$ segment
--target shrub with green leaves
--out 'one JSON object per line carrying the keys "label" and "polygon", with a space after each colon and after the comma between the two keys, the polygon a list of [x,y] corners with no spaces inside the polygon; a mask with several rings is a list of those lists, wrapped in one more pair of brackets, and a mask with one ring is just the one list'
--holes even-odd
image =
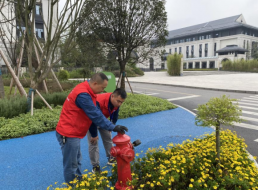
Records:
{"label": "shrub with green leaves", "polygon": [[258,72],[258,60],[254,59],[252,60],[237,60],[233,61],[229,60],[225,61],[222,62],[222,69],[225,71],[231,71],[254,72]]}
{"label": "shrub with green leaves", "polygon": [[[69,92],[65,92],[61,93],[56,93],[47,95],[43,95],[49,103],[58,105],[51,112],[38,97],[35,100],[35,107],[43,109],[35,109],[34,116],[30,116],[30,113],[26,114],[21,114],[18,116],[11,119],[5,119],[4,117],[0,117],[0,140],[11,138],[19,137],[32,134],[41,133],[47,131],[54,130],[57,124],[61,110],[61,106],[65,100]],[[145,95],[135,95],[129,94],[126,100],[121,107],[119,114],[119,118],[124,118],[161,111],[176,108],[171,102],[158,98]],[[26,99],[23,99],[24,107],[24,112],[26,112],[27,105],[26,103]],[[19,105],[19,103],[16,104]]]}
{"label": "shrub with green leaves", "polygon": [[68,80],[69,78],[69,72],[66,70],[60,70],[58,73],[58,78],[61,80]]}
{"label": "shrub with green leaves", "polygon": [[173,54],[168,56],[167,59],[167,71],[169,75],[174,76],[180,76],[181,62],[182,55],[180,54],[175,53]]}

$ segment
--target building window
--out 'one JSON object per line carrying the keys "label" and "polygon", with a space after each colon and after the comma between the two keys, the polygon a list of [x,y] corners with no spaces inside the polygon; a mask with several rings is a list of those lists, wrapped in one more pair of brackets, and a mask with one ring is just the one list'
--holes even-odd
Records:
{"label": "building window", "polygon": [[205,57],[208,57],[208,44],[205,44]]}
{"label": "building window", "polygon": [[177,48],[175,48],[175,53],[177,53]]}
{"label": "building window", "polygon": [[179,54],[181,54],[182,50],[181,52],[182,48],[183,47],[179,47]]}
{"label": "building window", "polygon": [[193,59],[194,55],[194,45],[192,45],[191,48],[191,56]]}
{"label": "building window", "polygon": [[209,68],[215,68],[215,61],[210,61],[209,66]]}
{"label": "building window", "polygon": [[202,68],[207,68],[207,62],[202,62]]}
{"label": "building window", "polygon": [[38,5],[36,5],[36,15],[42,15],[40,14],[41,10],[40,11],[41,7]]}
{"label": "building window", "polygon": [[190,69],[194,68],[193,67],[193,63],[191,62],[189,62],[188,67]]}
{"label": "building window", "polygon": [[216,56],[216,43],[214,43],[214,56]]}
{"label": "building window", "polygon": [[199,47],[199,57],[202,57],[202,44],[200,44]]}
{"label": "building window", "polygon": [[243,43],[243,47],[245,50],[245,39]]}
{"label": "building window", "polygon": [[199,69],[200,67],[200,62],[195,62],[195,68]]}
{"label": "building window", "polygon": [[195,41],[195,37],[193,37],[193,41]]}
{"label": "building window", "polygon": [[25,30],[25,27],[23,27],[17,26],[17,36],[20,37],[21,37]]}
{"label": "building window", "polygon": [[189,56],[189,46],[187,46],[186,49],[186,58],[190,57]]}
{"label": "building window", "polygon": [[171,54],[172,53],[170,48],[169,50],[169,54]]}

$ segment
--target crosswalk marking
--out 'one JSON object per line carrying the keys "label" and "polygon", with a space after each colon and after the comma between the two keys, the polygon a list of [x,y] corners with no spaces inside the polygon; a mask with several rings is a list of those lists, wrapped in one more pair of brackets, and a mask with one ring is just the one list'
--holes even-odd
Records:
{"label": "crosswalk marking", "polygon": [[239,104],[250,105],[254,106],[258,106],[258,104],[251,103],[241,102],[233,102],[234,104],[238,103]]}
{"label": "crosswalk marking", "polygon": [[240,118],[245,120],[248,121],[253,121],[258,122],[258,119],[244,116],[241,116]]}
{"label": "crosswalk marking", "polygon": [[251,97],[257,97],[258,99],[258,95],[253,95],[255,96],[248,96]]}
{"label": "crosswalk marking", "polygon": [[239,106],[240,108],[244,108],[254,110],[258,110],[258,108],[246,106]]}
{"label": "crosswalk marking", "polygon": [[257,125],[253,125],[244,123],[235,123],[232,125],[236,126],[250,129],[258,130],[258,126]]}
{"label": "crosswalk marking", "polygon": [[257,98],[253,98],[245,97],[241,100],[257,100],[258,102],[258,96]]}
{"label": "crosswalk marking", "polygon": [[258,115],[258,113],[256,112],[244,111],[242,109],[242,113],[253,115]]}
{"label": "crosswalk marking", "polygon": [[252,102],[257,103],[257,101],[248,100],[242,99],[238,102]]}
{"label": "crosswalk marking", "polygon": [[169,101],[179,100],[184,99],[192,98],[199,97],[199,95],[195,95],[191,96],[187,96],[175,98],[167,99]]}
{"label": "crosswalk marking", "polygon": [[256,142],[258,142],[258,139],[255,139],[257,140],[253,140]]}

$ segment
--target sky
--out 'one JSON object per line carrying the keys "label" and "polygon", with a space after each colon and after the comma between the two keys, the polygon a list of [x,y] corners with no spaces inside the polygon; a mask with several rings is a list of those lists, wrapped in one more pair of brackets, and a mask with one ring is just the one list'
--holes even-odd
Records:
{"label": "sky", "polygon": [[[247,24],[258,27],[258,0],[166,0],[166,9],[168,20],[168,31],[172,30],[203,23],[228,17],[243,14]],[[60,0],[60,6],[64,5],[65,0]]]}
{"label": "sky", "polygon": [[203,23],[228,17],[243,14],[247,24],[258,27],[258,0],[166,0],[166,8],[168,20],[168,31],[172,30]]}

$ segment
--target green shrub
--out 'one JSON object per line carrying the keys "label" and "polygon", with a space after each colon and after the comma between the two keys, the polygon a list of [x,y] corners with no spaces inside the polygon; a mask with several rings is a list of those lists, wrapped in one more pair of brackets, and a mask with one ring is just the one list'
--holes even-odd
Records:
{"label": "green shrub", "polygon": [[[27,112],[27,98],[23,97],[12,97],[8,99],[7,98],[3,99],[0,99],[0,117],[11,118]],[[49,104],[55,107],[55,106],[59,105],[63,105],[64,102],[70,91],[65,91],[67,92],[58,92],[50,94],[42,94],[42,95],[48,103]],[[38,95],[35,95],[34,104],[34,108],[38,109],[45,108],[46,106],[44,102],[42,100]]]}
{"label": "green shrub", "polygon": [[1,99],[0,100],[0,117],[10,118],[20,115],[18,114],[26,113],[27,109],[27,99],[24,97],[20,97],[16,96],[18,97],[12,97],[8,99],[7,98]]}
{"label": "green shrub", "polygon": [[140,69],[136,67],[133,67],[133,71],[138,75],[143,76],[144,74],[144,72]]}
{"label": "green shrub", "polygon": [[225,71],[230,71],[247,72],[258,72],[258,60],[252,59],[254,60],[237,60],[233,61],[229,60],[225,61],[222,62],[222,69]]}
{"label": "green shrub", "polygon": [[181,62],[182,55],[175,53],[176,54],[169,55],[167,58],[167,71],[169,75],[174,76],[180,76]]}
{"label": "green shrub", "polygon": [[[40,133],[51,130],[54,130],[57,124],[60,114],[61,110],[61,106],[57,106],[53,108],[53,112],[49,110],[37,96],[34,103],[34,107],[41,108],[43,109],[35,109],[33,118],[30,115],[30,113],[26,114],[21,114],[18,116],[11,119],[5,119],[4,117],[0,117],[0,140],[11,138],[19,137],[32,134]],[[119,114],[119,118],[123,118],[132,117],[138,115],[146,114],[164,110],[176,108],[173,104],[165,100],[159,98],[142,95],[132,95],[128,93],[128,97],[123,105],[121,106]],[[58,105],[63,104],[63,102],[66,98],[69,92],[64,92],[62,93],[57,93],[50,95],[43,95],[50,104],[54,104]],[[25,113],[27,109],[26,98],[22,99],[24,100],[15,104],[18,105],[14,108],[18,109],[18,106],[21,102],[23,105],[23,113]]]}
{"label": "green shrub", "polygon": [[82,74],[81,69],[75,69],[69,72],[70,78],[83,78],[83,72]]}
{"label": "green shrub", "polygon": [[69,72],[66,70],[60,70],[58,73],[58,78],[61,80],[68,80],[69,78]]}

